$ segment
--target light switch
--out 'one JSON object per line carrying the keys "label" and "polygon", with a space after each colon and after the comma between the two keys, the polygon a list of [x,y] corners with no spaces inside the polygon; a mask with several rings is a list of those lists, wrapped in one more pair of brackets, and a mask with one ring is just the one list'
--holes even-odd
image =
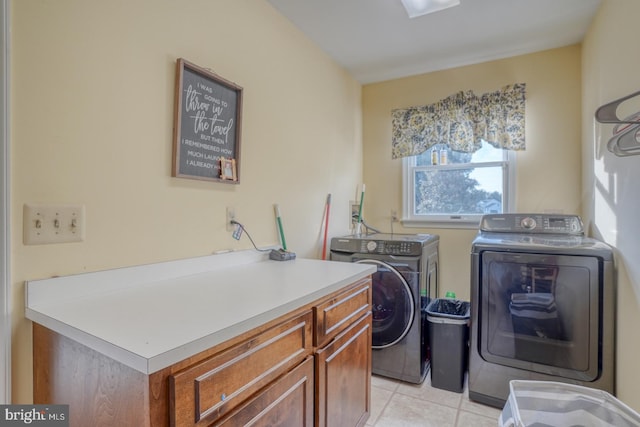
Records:
{"label": "light switch", "polygon": [[55,205],[33,204],[25,204],[23,208],[23,241],[25,245],[32,245],[56,243],[75,242],[83,241],[85,232],[85,210],[84,205]]}

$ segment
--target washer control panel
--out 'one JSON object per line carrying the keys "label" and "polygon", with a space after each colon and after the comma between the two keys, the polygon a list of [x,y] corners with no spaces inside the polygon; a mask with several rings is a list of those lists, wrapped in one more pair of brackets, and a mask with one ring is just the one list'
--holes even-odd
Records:
{"label": "washer control panel", "polygon": [[373,253],[389,255],[420,255],[422,252],[422,246],[419,242],[401,241],[375,240],[362,240],[360,250],[361,253]]}
{"label": "washer control panel", "polygon": [[480,226],[480,231],[487,232],[522,233],[545,234],[584,235],[584,228],[580,217],[576,215],[528,214],[493,214],[483,216]]}
{"label": "washer control panel", "polygon": [[332,238],[330,251],[331,253],[352,254],[373,254],[385,256],[422,256],[426,247],[430,245],[438,245],[439,236],[431,234],[403,234],[373,233],[375,234],[345,236]]}

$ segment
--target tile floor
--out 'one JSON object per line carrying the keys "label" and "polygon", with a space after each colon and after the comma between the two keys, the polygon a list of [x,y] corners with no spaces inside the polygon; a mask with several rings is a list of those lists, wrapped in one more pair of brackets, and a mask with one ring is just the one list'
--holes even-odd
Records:
{"label": "tile floor", "polygon": [[374,375],[372,379],[371,413],[366,426],[383,427],[492,427],[498,426],[498,420],[501,410],[471,401],[469,399],[466,385],[463,393],[457,393],[432,387],[429,374],[422,384],[418,385]]}

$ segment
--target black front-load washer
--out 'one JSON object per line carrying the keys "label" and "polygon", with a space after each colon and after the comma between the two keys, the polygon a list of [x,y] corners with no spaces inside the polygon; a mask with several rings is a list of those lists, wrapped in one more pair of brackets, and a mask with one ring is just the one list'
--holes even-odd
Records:
{"label": "black front-load washer", "polygon": [[333,238],[331,244],[330,259],[336,261],[366,263],[376,266],[377,270],[372,276],[372,372],[376,374],[414,383],[422,383],[428,371],[429,359],[426,314],[425,309],[430,300],[437,297],[438,269],[438,254],[439,236],[427,234],[378,234],[356,235]]}

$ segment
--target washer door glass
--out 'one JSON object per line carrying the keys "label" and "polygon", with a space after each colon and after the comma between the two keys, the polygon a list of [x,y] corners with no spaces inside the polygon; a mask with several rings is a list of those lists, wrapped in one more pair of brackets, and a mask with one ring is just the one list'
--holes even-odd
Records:
{"label": "washer door glass", "polygon": [[368,259],[356,262],[377,265],[377,271],[372,276],[372,348],[377,349],[389,347],[397,343],[404,338],[411,328],[415,313],[415,303],[408,283],[396,269],[385,262]]}

